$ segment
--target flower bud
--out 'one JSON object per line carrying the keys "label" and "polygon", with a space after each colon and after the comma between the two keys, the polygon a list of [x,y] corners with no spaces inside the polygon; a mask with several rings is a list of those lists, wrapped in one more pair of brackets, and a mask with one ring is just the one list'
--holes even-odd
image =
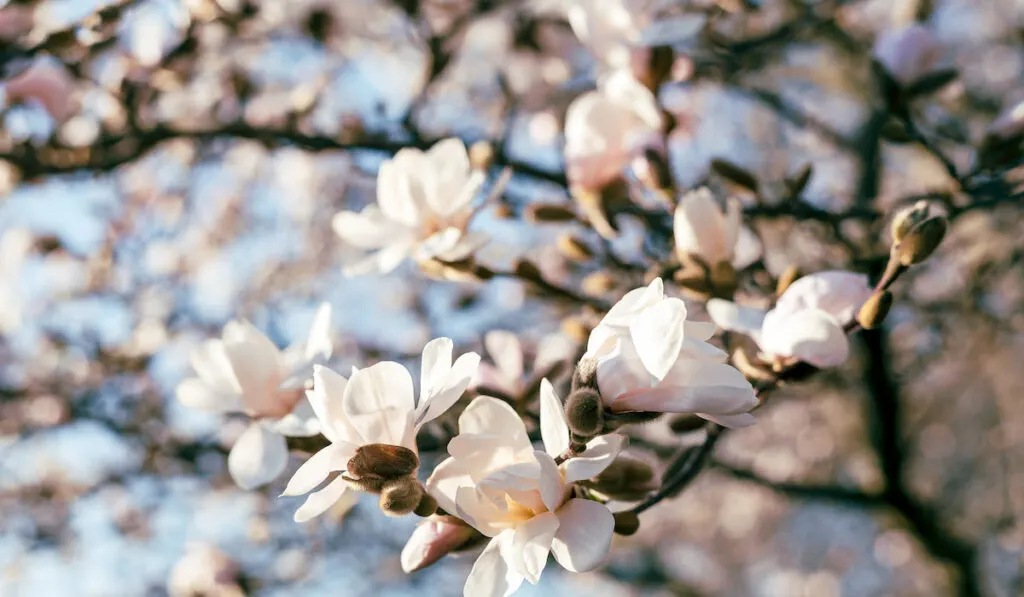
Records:
{"label": "flower bud", "polygon": [[582,344],[586,343],[591,330],[590,326],[580,319],[576,317],[568,317],[562,321],[560,328],[563,334],[573,341]]}
{"label": "flower bud", "polygon": [[703,266],[697,264],[686,260],[682,267],[673,274],[673,278],[675,282],[685,289],[702,294],[710,294],[708,282],[708,274]]}
{"label": "flower bud", "polygon": [[599,433],[603,426],[603,405],[600,395],[595,389],[588,387],[582,387],[575,390],[568,396],[565,407],[566,420],[571,431],[581,437],[591,437]]}
{"label": "flower bud", "polygon": [[773,382],[777,380],[776,375],[772,373],[769,369],[754,363],[746,351],[741,348],[733,352],[733,363],[740,372],[746,377],[751,380],[766,382]]}
{"label": "flower bud", "polygon": [[706,421],[700,417],[692,414],[681,414],[672,418],[669,423],[669,427],[674,433],[683,434],[695,431],[704,428]]}
{"label": "flower bud", "polygon": [[426,517],[436,513],[438,506],[438,502],[433,496],[428,493],[424,493],[419,503],[415,508],[414,512],[417,516]]}
{"label": "flower bud", "polygon": [[596,232],[603,238],[610,240],[617,238],[618,233],[609,220],[602,195],[599,191],[577,188],[572,191],[573,198],[579,206]]}
{"label": "flower bud", "polygon": [[495,153],[492,144],[486,141],[477,141],[471,145],[468,151],[469,159],[471,166],[476,169],[485,170],[490,166],[493,161]]}
{"label": "flower bud", "polygon": [[726,261],[721,261],[713,266],[710,271],[710,278],[714,295],[721,298],[731,299],[737,287],[737,281],[736,272],[732,264]]}
{"label": "flower bud", "polygon": [[355,454],[349,461],[347,467],[348,473],[357,479],[368,478],[380,478],[386,480],[396,479],[410,475],[418,468],[419,462],[417,455],[411,450],[405,447],[379,443],[361,446],[357,449]]}
{"label": "flower bud", "polygon": [[595,295],[602,295],[612,290],[615,286],[615,278],[607,272],[602,270],[594,272],[586,276],[581,282],[581,287],[586,294]]}
{"label": "flower bud", "polygon": [[776,284],[776,297],[781,296],[800,276],[800,271],[797,265],[789,265],[786,269],[779,277]]}
{"label": "flower bud", "polygon": [[542,280],[543,278],[540,270],[537,265],[530,261],[525,259],[521,259],[516,262],[514,270],[516,276],[522,279],[529,280]]}
{"label": "flower bud", "polygon": [[929,257],[939,245],[944,238],[947,228],[947,223],[945,217],[937,216],[920,223],[909,231],[895,248],[896,255],[902,265],[908,266],[920,263]]}
{"label": "flower bud", "polygon": [[725,159],[713,159],[710,165],[712,171],[727,181],[746,189],[757,194],[758,186],[758,179],[754,174],[744,168]]}
{"label": "flower bud", "polygon": [[577,219],[576,213],[567,206],[545,203],[534,203],[527,206],[524,213],[526,220],[532,223],[545,222],[564,222],[573,221]]}
{"label": "flower bud", "polygon": [[438,561],[445,555],[457,549],[473,539],[477,533],[474,529],[456,518],[449,516],[436,516],[428,519],[416,527],[402,551],[401,556],[401,567],[407,574],[427,567]]}
{"label": "flower bud", "polygon": [[883,322],[893,303],[893,295],[887,290],[873,293],[869,299],[862,305],[857,315],[857,322],[865,329],[873,329],[879,326]]}
{"label": "flower bud", "polygon": [[415,478],[407,477],[391,480],[385,483],[382,488],[379,500],[379,506],[386,515],[394,517],[403,516],[414,511],[420,503],[425,492],[422,486]]}
{"label": "flower bud", "polygon": [[651,466],[639,458],[622,454],[606,469],[597,476],[591,479],[583,481],[580,484],[615,500],[634,501],[642,499],[649,493],[657,488],[658,482]]}
{"label": "flower bud", "polygon": [[916,226],[928,218],[930,210],[930,206],[927,201],[921,200],[897,213],[892,222],[891,229],[892,238],[894,243],[898,243]]}
{"label": "flower bud", "polygon": [[583,262],[588,261],[594,257],[593,251],[584,243],[575,237],[570,233],[564,233],[557,238],[557,247],[562,255],[571,260],[578,262]]}
{"label": "flower bud", "polygon": [[614,514],[614,533],[624,536],[630,536],[636,533],[639,528],[639,520],[638,515],[631,511],[623,511]]}

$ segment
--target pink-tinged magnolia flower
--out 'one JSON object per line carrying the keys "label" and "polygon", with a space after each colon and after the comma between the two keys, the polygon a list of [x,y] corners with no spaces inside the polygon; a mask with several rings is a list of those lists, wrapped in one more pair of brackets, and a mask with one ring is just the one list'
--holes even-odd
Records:
{"label": "pink-tinged magnolia flower", "polygon": [[804,361],[820,368],[834,367],[844,362],[849,354],[849,344],[844,327],[854,316],[872,292],[867,276],[840,271],[827,271],[806,276],[797,280],[780,297],[774,309],[767,311],[718,299],[708,301],[707,308],[713,320],[723,328],[748,335],[757,343],[766,360],[782,359],[794,361]]}
{"label": "pink-tinged magnolia flower", "polygon": [[729,427],[747,426],[756,421],[749,411],[759,404],[752,386],[738,370],[726,362],[727,354],[707,342],[716,330],[715,324],[687,320],[687,309],[682,299],[665,297],[662,280],[658,277],[648,287],[631,290],[611,309],[591,333],[586,352],[581,362],[595,365],[598,388],[606,408],[614,412],[634,411],[691,413]]}
{"label": "pink-tinged magnolia flower", "polygon": [[584,93],[574,100],[567,110],[565,126],[565,154],[568,180],[574,188],[596,191],[618,178],[635,153],[645,145],[653,143],[662,127],[661,111],[653,94],[626,71],[620,70],[600,79],[598,90]]}
{"label": "pink-tinged magnolia flower", "polygon": [[741,269],[756,261],[760,257],[761,249],[759,241],[750,230],[742,226],[742,207],[737,199],[730,197],[726,202],[725,210],[716,202],[709,189],[705,187],[688,193],[681,198],[674,213],[674,234],[677,251],[682,259],[686,254],[698,257],[710,266],[723,262],[732,263],[736,269]]}
{"label": "pink-tinged magnolia flower", "polygon": [[601,563],[609,548],[614,526],[613,513],[602,503],[573,496],[572,483],[594,477],[607,468],[622,448],[626,438],[612,434],[593,439],[582,454],[556,465],[554,458],[567,452],[570,438],[561,403],[547,379],[541,385],[541,427],[544,451],[534,451],[522,420],[508,404],[485,395],[475,399],[459,418],[460,433],[447,446],[451,457],[440,464],[427,482],[427,489],[437,500],[440,507],[457,515],[491,540],[475,562],[464,589],[465,597],[504,597],[514,592],[524,580],[537,584],[550,552],[564,568],[576,572],[591,570]]}
{"label": "pink-tinged magnolia flower", "polygon": [[484,181],[484,172],[471,167],[466,148],[460,140],[453,138],[436,143],[428,152],[406,147],[381,165],[377,179],[377,203],[366,207],[360,212],[342,211],[335,216],[332,223],[335,231],[345,242],[360,248],[377,251],[368,257],[345,268],[347,276],[371,272],[387,273],[396,268],[404,259],[456,261],[466,258],[487,241],[487,235],[466,230],[474,211],[471,203]]}
{"label": "pink-tinged magnolia flower", "polygon": [[319,433],[319,426],[310,405],[303,396],[304,386],[315,364],[326,361],[332,351],[330,306],[324,303],[318,310],[306,342],[293,344],[282,352],[263,334],[248,321],[232,321],[225,326],[221,340],[208,340],[191,354],[191,363],[198,376],[181,381],[176,391],[177,399],[185,406],[218,413],[243,412],[253,419],[249,427],[238,439],[229,454],[228,465],[231,476],[240,487],[248,489],[270,482],[283,472],[287,462],[287,448],[284,436],[311,436]]}
{"label": "pink-tinged magnolia flower", "polygon": [[[514,333],[504,330],[492,330],[484,335],[484,345],[494,364],[482,361],[470,387],[485,389],[492,388],[511,396],[518,396],[524,391],[527,380],[524,364],[524,351],[518,338]],[[575,346],[563,335],[556,333],[544,337],[539,342],[531,370],[535,374],[540,374],[559,361],[568,358]]]}
{"label": "pink-tinged magnolia flower", "polygon": [[[446,412],[464,393],[479,363],[480,356],[471,352],[462,355],[452,363],[453,343],[449,338],[437,338],[423,348],[419,401],[414,398],[413,380],[407,369],[397,362],[383,361],[354,372],[348,379],[323,366],[314,367],[314,388],[306,394],[320,424],[320,431],[332,443],[316,453],[296,471],[282,495],[295,496],[309,493],[322,484],[332,472],[345,471],[349,461],[359,447],[372,444],[384,444],[404,447],[416,453],[415,435],[422,425]],[[296,522],[303,522],[319,515],[335,503],[348,487],[347,482],[340,475],[324,487],[310,494],[294,516]]]}
{"label": "pink-tinged magnolia flower", "polygon": [[0,100],[5,94],[7,103],[36,102],[43,107],[53,120],[60,122],[71,116],[77,109],[74,92],[74,80],[62,64],[48,59],[41,59],[36,61],[28,68],[0,85]]}
{"label": "pink-tinged magnolia flower", "polygon": [[400,560],[404,572],[410,573],[432,565],[446,555],[464,546],[474,538],[479,536],[474,529],[461,521],[450,516],[433,516],[418,525],[402,550]]}
{"label": "pink-tinged magnolia flower", "polygon": [[931,72],[938,64],[942,55],[942,48],[938,41],[925,26],[916,23],[903,28],[884,31],[877,39],[873,51],[874,57],[896,81],[903,85],[910,85]]}

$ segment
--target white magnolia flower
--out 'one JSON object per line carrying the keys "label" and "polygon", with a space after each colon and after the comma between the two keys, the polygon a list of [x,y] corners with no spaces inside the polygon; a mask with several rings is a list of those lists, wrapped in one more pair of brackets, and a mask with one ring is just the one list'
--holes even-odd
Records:
{"label": "white magnolia flower", "polygon": [[451,457],[440,464],[427,482],[427,489],[437,500],[440,507],[457,515],[491,540],[476,561],[463,590],[466,597],[504,597],[515,591],[525,579],[536,585],[551,553],[564,568],[576,572],[591,570],[603,560],[609,548],[614,527],[613,513],[602,503],[573,496],[572,483],[594,477],[609,466],[623,447],[625,437],[610,434],[592,440],[582,454],[556,465],[555,458],[567,452],[570,440],[561,402],[546,378],[541,385],[541,428],[544,451],[534,451],[522,420],[507,403],[484,395],[475,399],[459,417],[459,434],[447,446]]}
{"label": "white magnolia flower", "polygon": [[780,297],[774,309],[768,311],[740,305],[722,299],[712,299],[707,304],[708,311],[714,321],[723,328],[748,335],[756,342],[768,361],[778,358],[807,362],[819,368],[834,367],[845,361],[849,353],[849,344],[843,326],[852,320],[860,307],[870,296],[872,292],[867,276],[839,271],[827,271],[806,276],[797,280]]}
{"label": "white magnolia flower", "polygon": [[[519,396],[525,389],[527,380],[524,364],[524,351],[518,338],[514,333],[504,330],[492,330],[484,335],[484,345],[494,364],[482,361],[470,387],[477,388],[492,388],[511,396]],[[531,370],[535,375],[540,374],[557,362],[568,358],[574,348],[571,342],[561,333],[546,335],[539,342]]]}
{"label": "white magnolia flower", "polygon": [[567,176],[572,187],[590,190],[598,190],[617,178],[638,150],[656,138],[662,127],[661,111],[653,94],[626,71],[619,70],[601,79],[598,90],[585,93],[576,98],[568,108],[565,125],[565,151]]}
{"label": "white magnolia flower", "polygon": [[932,72],[941,60],[943,48],[926,26],[916,23],[903,28],[886,30],[877,38],[873,51],[874,57],[896,81],[904,85],[910,85]]}
{"label": "white magnolia flower", "polygon": [[248,321],[231,321],[225,327],[221,339],[207,340],[191,354],[191,363],[198,377],[184,380],[177,386],[176,396],[181,403],[192,408],[221,413],[243,412],[254,420],[231,449],[228,460],[229,473],[240,487],[248,489],[270,482],[283,471],[287,462],[287,448],[284,436],[312,436],[320,432],[310,405],[303,396],[304,386],[315,364],[326,361],[332,351],[330,306],[325,303],[318,310],[306,341],[294,344],[282,351]]}
{"label": "white magnolia flower", "polygon": [[760,258],[761,248],[757,237],[748,229],[742,225],[742,208],[738,200],[732,197],[727,200],[724,212],[715,200],[709,189],[702,187],[683,196],[677,205],[674,216],[674,234],[677,252],[681,259],[686,255],[696,256],[710,266],[723,262],[732,263],[736,269],[742,269]]}
{"label": "white magnolia flower", "polygon": [[[306,393],[320,424],[320,431],[332,443],[315,454],[296,471],[282,495],[293,496],[309,493],[323,483],[332,472],[345,471],[349,460],[359,447],[371,444],[384,444],[404,447],[416,453],[415,435],[422,425],[446,412],[464,393],[479,363],[480,356],[471,352],[462,355],[452,363],[453,343],[449,338],[437,338],[423,348],[419,401],[414,398],[413,380],[407,369],[397,362],[383,361],[354,372],[349,380],[323,366],[314,367],[314,388]],[[347,489],[347,483],[340,475],[324,487],[310,494],[294,516],[296,522],[304,522],[326,511]]]}
{"label": "white magnolia flower", "polygon": [[726,426],[735,427],[753,424],[756,419],[748,412],[759,404],[752,386],[738,370],[726,362],[727,354],[708,343],[716,328],[713,323],[687,321],[687,308],[681,299],[665,297],[662,280],[658,277],[648,287],[631,290],[612,308],[592,332],[582,362],[595,362],[598,388],[606,408],[613,412],[634,411],[692,413]]}
{"label": "white magnolia flower", "polygon": [[644,0],[571,0],[566,11],[569,22],[575,35],[600,61],[613,68],[626,68],[630,66],[631,56],[647,21],[645,6],[648,2]]}
{"label": "white magnolia flower", "polygon": [[381,165],[377,179],[377,203],[366,207],[360,212],[343,211],[335,215],[332,224],[335,231],[343,240],[357,247],[377,251],[367,258],[344,269],[348,275],[372,272],[388,273],[409,256],[418,261],[438,258],[444,261],[456,261],[467,257],[487,241],[485,234],[465,231],[475,210],[470,204],[484,181],[484,172],[471,167],[466,148],[460,140],[453,138],[436,143],[428,152],[406,147]]}

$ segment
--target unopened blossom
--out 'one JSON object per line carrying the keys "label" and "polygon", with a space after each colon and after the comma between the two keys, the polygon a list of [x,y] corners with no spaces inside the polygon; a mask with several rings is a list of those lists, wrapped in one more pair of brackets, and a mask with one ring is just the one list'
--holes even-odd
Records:
{"label": "unopened blossom", "polygon": [[331,444],[316,453],[297,470],[284,491],[285,496],[309,495],[293,517],[300,523],[325,512],[348,490],[348,482],[340,475],[319,490],[313,491],[324,482],[332,472],[346,471],[350,460],[361,446],[380,444],[405,448],[416,454],[415,436],[422,425],[446,412],[464,393],[479,363],[479,355],[471,352],[462,355],[453,362],[453,342],[447,338],[438,338],[428,343],[423,349],[419,400],[414,396],[413,379],[407,369],[397,362],[383,361],[353,372],[348,379],[323,366],[314,367],[314,387],[306,393],[320,424],[320,430]]}
{"label": "unopened blossom", "polygon": [[405,148],[381,165],[377,178],[377,202],[364,208],[361,212],[343,211],[335,216],[332,223],[335,231],[345,242],[360,248],[374,251],[370,256],[345,268],[348,275],[371,272],[388,273],[406,259],[456,261],[466,258],[486,242],[487,236],[480,233],[466,231],[475,210],[471,203],[484,181],[484,172],[471,167],[466,148],[460,140],[453,138],[439,142],[426,152],[413,148]]}
{"label": "unopened blossom", "polygon": [[844,326],[853,320],[858,310],[872,293],[867,276],[840,271],[826,271],[803,277],[791,284],[779,299],[774,309],[767,311],[714,298],[706,304],[708,311],[714,321],[723,328],[748,335],[757,343],[766,361],[781,359],[786,362],[803,361],[820,368],[839,366],[849,356],[849,344]]}
{"label": "unopened blossom", "polygon": [[[524,390],[527,382],[524,350],[518,338],[513,332],[503,330],[491,330],[484,335],[484,345],[493,363],[482,361],[472,383],[471,387],[501,391],[510,396],[519,396]],[[560,361],[567,358],[574,348],[572,344],[563,334],[549,334],[540,340],[531,369],[535,374],[539,374]]]}
{"label": "unopened blossom", "polygon": [[929,29],[920,24],[916,23],[906,27],[884,31],[877,39],[873,51],[874,57],[885,69],[893,79],[903,85],[910,85],[932,72],[938,64],[942,55],[942,47]]}
{"label": "unopened blossom", "polygon": [[560,402],[546,378],[541,385],[541,428],[544,451],[535,451],[521,419],[509,404],[487,396],[476,397],[459,418],[459,434],[448,444],[450,458],[441,463],[427,481],[427,488],[445,511],[454,512],[490,540],[474,565],[464,588],[465,597],[504,597],[514,592],[524,580],[536,585],[551,553],[562,567],[575,572],[589,571],[599,565],[608,552],[615,523],[610,509],[600,502],[573,496],[572,483],[597,476],[610,465],[623,446],[625,437],[613,434],[592,439],[583,453],[556,465],[555,458],[566,453],[571,440]]}
{"label": "unopened blossom", "polygon": [[756,236],[748,229],[742,226],[742,208],[739,201],[734,197],[727,198],[724,211],[707,187],[703,187],[685,194],[680,200],[674,214],[674,235],[677,252],[681,260],[688,256],[697,257],[710,267],[722,262],[730,263],[737,269],[742,269],[760,258],[761,248]]}
{"label": "unopened blossom", "polygon": [[183,380],[177,388],[176,395],[181,404],[194,408],[218,413],[241,412],[253,418],[250,426],[238,439],[229,453],[228,464],[230,475],[241,488],[248,489],[270,482],[283,472],[288,459],[285,436],[311,436],[319,433],[319,426],[310,405],[304,396],[304,388],[315,364],[326,361],[333,349],[330,337],[331,314],[329,305],[323,304],[318,310],[306,341],[281,350],[248,321],[231,321],[225,327],[221,339],[207,340],[191,354],[191,364],[198,377]]}
{"label": "unopened blossom", "polygon": [[446,555],[471,543],[474,538],[479,536],[477,531],[462,521],[451,516],[432,516],[418,525],[402,550],[400,560],[403,570],[408,573],[430,566]]}
{"label": "unopened blossom", "polygon": [[707,342],[716,330],[715,324],[688,320],[686,304],[680,299],[665,297],[662,279],[657,278],[648,286],[630,291],[611,309],[591,333],[580,368],[595,367],[597,385],[605,408],[613,412],[633,411],[691,413],[726,426],[735,427],[753,424],[756,419],[748,412],[758,404],[753,388],[740,371],[726,362],[727,354]]}
{"label": "unopened blossom", "polygon": [[565,125],[565,152],[567,176],[571,186],[577,189],[596,191],[618,178],[636,153],[645,146],[653,143],[662,129],[661,111],[653,94],[623,69],[600,79],[597,91],[587,92],[576,98],[568,108]]}

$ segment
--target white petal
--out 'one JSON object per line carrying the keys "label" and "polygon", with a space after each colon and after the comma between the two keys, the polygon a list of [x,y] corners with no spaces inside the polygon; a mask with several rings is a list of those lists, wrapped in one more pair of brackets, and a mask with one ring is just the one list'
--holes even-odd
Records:
{"label": "white petal", "polygon": [[463,229],[456,227],[448,227],[431,235],[417,243],[414,249],[413,256],[415,259],[421,261],[436,258],[441,258],[442,255],[447,255],[458,246],[464,233]]}
{"label": "white petal", "polygon": [[[599,324],[628,327],[634,316],[643,310],[659,302],[665,296],[662,278],[655,278],[648,286],[631,290],[624,295],[608,312]],[[591,343],[588,343],[588,352],[592,350]]]}
{"label": "white petal", "polygon": [[616,341],[613,350],[606,356],[599,359],[597,369],[597,376],[600,392],[605,405],[609,406],[620,396],[635,390],[650,388],[655,381],[643,365],[638,356],[631,340],[627,338]]}
{"label": "white petal", "polygon": [[335,232],[344,242],[363,249],[378,249],[391,244],[396,232],[405,227],[401,224],[387,218],[375,204],[365,207],[362,212],[343,211],[336,214],[332,220],[332,227]]}
{"label": "white petal", "polygon": [[668,298],[646,309],[633,320],[630,326],[630,335],[637,353],[646,370],[657,380],[663,379],[678,358],[684,338],[684,326],[686,315],[686,308],[682,300],[675,298]]}
{"label": "white petal", "polygon": [[287,463],[288,452],[284,437],[265,428],[257,422],[253,422],[238,439],[229,454],[228,461],[229,472],[236,483],[242,489],[249,490],[271,481],[282,473]]}
{"label": "white petal", "polygon": [[484,396],[480,396],[473,400],[460,416],[459,421],[460,434],[474,434],[489,435],[503,439],[503,443],[519,450],[523,449],[533,452],[523,421],[511,406],[504,402],[495,398]]}
{"label": "white petal", "polygon": [[412,377],[403,365],[395,362],[382,361],[356,372],[347,383],[342,404],[344,415],[366,443],[385,443],[403,446],[412,425],[415,408]]}
{"label": "white petal", "polygon": [[293,496],[305,494],[317,487],[333,472],[345,470],[349,459],[355,454],[356,446],[349,444],[330,444],[314,454],[298,468],[290,480],[281,495],[286,496]]}
{"label": "white petal", "polygon": [[313,367],[313,375],[314,385],[313,390],[307,391],[306,396],[320,423],[321,432],[331,441],[345,440],[357,443],[364,443],[347,422],[342,406],[348,380],[327,367],[318,365]]}
{"label": "white petal", "polygon": [[540,467],[540,474],[538,482],[538,487],[543,505],[550,511],[555,511],[564,502],[566,495],[566,483],[558,466],[550,455],[544,452],[536,451],[534,455]]}
{"label": "white petal", "polygon": [[725,217],[708,188],[701,188],[683,195],[674,213],[674,235],[677,251],[692,253],[701,257],[711,265],[723,260],[731,261],[732,247],[725,247]]}
{"label": "white petal", "polygon": [[732,261],[734,268],[738,271],[745,269],[760,259],[763,249],[759,238],[751,229],[745,226],[740,226],[738,237],[734,249],[734,253]]}
{"label": "white petal", "polygon": [[440,392],[446,380],[447,375],[452,366],[453,350],[454,344],[450,338],[442,337],[430,341],[424,346],[421,357],[420,388],[420,400],[419,409],[423,410],[426,398]]}
{"label": "white petal", "polygon": [[758,341],[760,337],[765,314],[764,310],[752,307],[740,305],[731,301],[713,298],[707,301],[706,308],[709,315],[717,325],[727,330],[744,334]]}
{"label": "white petal", "polygon": [[714,322],[707,322],[688,320],[685,322],[684,336],[687,340],[706,341],[710,339],[718,329]]}
{"label": "white petal", "polygon": [[569,449],[570,439],[569,429],[566,423],[563,404],[557,395],[548,379],[544,378],[541,382],[540,391],[540,424],[543,443],[548,454],[555,458]]}
{"label": "white petal", "polygon": [[243,401],[246,407],[256,413],[275,412],[280,409],[277,392],[278,387],[283,378],[283,364],[279,350],[267,337],[248,322],[244,321],[232,321],[224,329],[224,347],[243,393]]}
{"label": "white petal", "polygon": [[867,276],[843,271],[825,271],[802,277],[795,281],[781,296],[775,309],[782,312],[791,312],[805,308],[815,308],[823,310],[841,323],[850,321],[858,309],[870,296],[872,292]]}
{"label": "white petal", "polygon": [[182,381],[176,388],[176,398],[182,404],[191,408],[217,413],[241,411],[243,407],[240,395],[220,393],[199,378],[190,378]]}
{"label": "white petal", "polygon": [[398,152],[392,160],[388,160],[382,163],[378,171],[377,184],[377,201],[381,211],[385,217],[410,227],[414,227],[418,225],[421,215],[422,200],[414,196],[414,189],[409,178],[420,173],[410,172],[407,163],[416,160],[414,156],[422,153],[412,148],[406,148]]}
{"label": "white petal", "polygon": [[606,469],[610,465],[625,446],[626,442],[625,436],[618,434],[608,434],[594,439],[589,442],[584,453],[568,460],[562,465],[565,475],[565,483],[570,483],[595,477]]}
{"label": "white petal", "polygon": [[490,235],[486,233],[478,231],[469,231],[461,234],[453,245],[449,248],[437,252],[436,257],[442,261],[453,262],[462,260],[468,258],[479,249],[489,243],[491,239]]}
{"label": "white petal", "polygon": [[751,426],[756,424],[757,420],[752,414],[748,413],[721,415],[713,415],[701,412],[700,416],[725,427],[734,428],[741,428]]}
{"label": "white petal", "polygon": [[532,585],[537,583],[546,564],[551,545],[559,525],[559,518],[554,513],[548,512],[536,516],[516,527],[513,535],[511,552],[517,555],[516,567],[518,572],[524,576]]}
{"label": "white petal", "polygon": [[193,350],[190,356],[190,363],[200,379],[218,394],[233,395],[241,395],[242,389],[238,382],[223,342],[219,340],[208,340]]}
{"label": "white petal", "polygon": [[309,331],[305,347],[304,355],[307,360],[322,359],[326,360],[333,353],[331,307],[327,302],[321,304],[318,308]]}
{"label": "white petal", "polygon": [[484,338],[484,345],[488,354],[501,372],[509,382],[518,382],[524,373],[523,356],[522,348],[517,336],[513,333],[505,330],[494,330],[487,333]]}
{"label": "white petal", "polygon": [[263,420],[264,425],[276,433],[290,437],[310,437],[320,433],[320,422],[309,400],[304,395],[297,403],[292,412],[278,420],[267,419]]}
{"label": "white petal", "polygon": [[849,342],[841,325],[829,314],[822,310],[809,308],[798,311],[790,315],[774,312],[767,315],[765,322],[762,349],[769,353],[793,357],[821,368],[835,367],[843,363],[849,355]]}
{"label": "white petal", "polygon": [[[473,471],[478,470],[474,462],[469,462],[454,458],[447,458],[436,467],[424,485],[427,490],[438,502],[440,508],[450,513],[456,512],[456,498],[459,488],[474,485]],[[483,471],[484,475],[490,471]]]}
{"label": "white petal", "polygon": [[608,553],[614,528],[614,518],[610,510],[604,505],[594,501],[577,498],[568,501],[557,513],[560,524],[552,544],[552,552],[558,562],[565,568],[574,572],[583,572],[591,570],[598,566]]}
{"label": "white petal", "polygon": [[320,490],[310,494],[302,505],[294,514],[294,521],[298,523],[303,523],[321,514],[326,511],[338,501],[348,488],[347,482],[340,476]]}
{"label": "white petal", "polygon": [[[464,393],[473,379],[480,362],[480,358],[478,354],[470,352],[462,355],[443,373],[443,377],[437,380],[432,379],[431,384],[434,389],[423,398],[418,410],[417,425],[421,425],[441,415],[457,402]],[[450,350],[447,357],[450,363]]]}
{"label": "white petal", "polygon": [[506,519],[507,511],[504,502],[501,508],[495,503],[494,499],[475,487],[460,487],[456,493],[456,515],[486,536],[494,537],[503,532],[508,527]]}
{"label": "white petal", "polygon": [[510,543],[514,531],[510,530],[501,536],[493,538],[477,559],[467,579],[464,589],[463,597],[507,597],[517,590],[525,578],[511,569],[502,555],[502,542]]}

